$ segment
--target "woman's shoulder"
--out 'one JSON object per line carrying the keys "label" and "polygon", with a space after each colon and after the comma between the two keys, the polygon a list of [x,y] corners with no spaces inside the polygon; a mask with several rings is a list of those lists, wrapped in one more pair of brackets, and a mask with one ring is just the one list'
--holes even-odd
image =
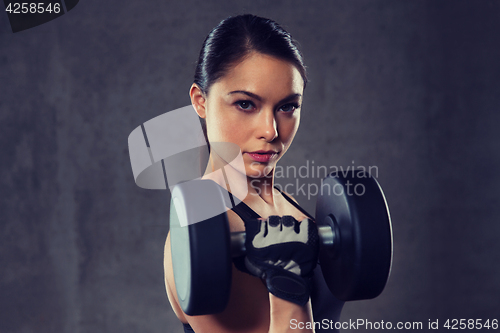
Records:
{"label": "woman's shoulder", "polygon": [[282,191],[278,189],[276,190],[281,193],[285,198],[289,198],[290,199],[297,204],[298,204],[298,201],[290,194],[284,191]]}

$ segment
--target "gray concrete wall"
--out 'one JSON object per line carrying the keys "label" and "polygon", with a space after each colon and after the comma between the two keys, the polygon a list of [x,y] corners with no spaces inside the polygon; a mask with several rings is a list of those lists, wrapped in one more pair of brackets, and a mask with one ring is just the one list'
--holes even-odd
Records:
{"label": "gray concrete wall", "polygon": [[[14,34],[8,31],[6,15],[0,13],[0,268],[0,333],[107,332],[179,332],[181,328],[169,306],[164,291],[162,265],[163,242],[168,230],[168,192],[142,190],[134,184],[128,155],[127,136],[136,126],[158,115],[189,104],[188,93],[199,48],[208,31],[225,16],[248,12],[272,18],[284,25],[302,45],[311,81],[307,87],[300,130],[282,165],[362,166],[376,166],[392,213],[394,237],[394,262],[392,276],[383,294],[376,300],[346,303],[341,320],[364,318],[373,321],[419,321],[427,325],[428,319],[498,319],[500,286],[499,197],[500,137],[497,128],[500,124],[500,1],[472,1],[234,1],[230,2],[164,1],[81,1],[70,13],[36,28]],[[314,211],[314,200],[298,192],[297,199],[307,210]],[[318,178],[303,180],[318,184]]]}

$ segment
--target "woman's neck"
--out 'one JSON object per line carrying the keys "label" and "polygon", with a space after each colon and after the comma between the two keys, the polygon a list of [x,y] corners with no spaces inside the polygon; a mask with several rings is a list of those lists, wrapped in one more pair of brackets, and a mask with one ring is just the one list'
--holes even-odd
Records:
{"label": "woman's neck", "polygon": [[274,205],[274,189],[273,191],[274,183],[274,168],[269,174],[264,177],[259,178],[255,178],[247,177],[248,189],[249,195],[259,196],[264,202],[270,205]]}

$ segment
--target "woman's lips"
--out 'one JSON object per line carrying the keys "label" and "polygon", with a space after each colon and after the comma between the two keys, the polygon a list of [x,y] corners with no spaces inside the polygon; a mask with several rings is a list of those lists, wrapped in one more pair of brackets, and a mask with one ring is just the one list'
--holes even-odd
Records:
{"label": "woman's lips", "polygon": [[259,162],[265,163],[270,161],[276,154],[277,156],[277,152],[271,151],[256,151],[254,152],[249,152],[247,153],[254,161]]}

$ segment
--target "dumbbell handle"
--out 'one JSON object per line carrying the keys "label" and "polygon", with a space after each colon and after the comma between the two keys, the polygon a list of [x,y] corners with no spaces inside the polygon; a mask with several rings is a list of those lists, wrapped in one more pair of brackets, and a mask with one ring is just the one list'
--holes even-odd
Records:
{"label": "dumbbell handle", "polygon": [[[245,245],[246,234],[244,230],[239,232],[231,232],[231,253],[232,257],[237,257],[245,254],[246,250]],[[335,235],[333,230],[329,225],[318,226],[318,233],[320,240],[320,246],[331,247],[335,244],[334,243]]]}

